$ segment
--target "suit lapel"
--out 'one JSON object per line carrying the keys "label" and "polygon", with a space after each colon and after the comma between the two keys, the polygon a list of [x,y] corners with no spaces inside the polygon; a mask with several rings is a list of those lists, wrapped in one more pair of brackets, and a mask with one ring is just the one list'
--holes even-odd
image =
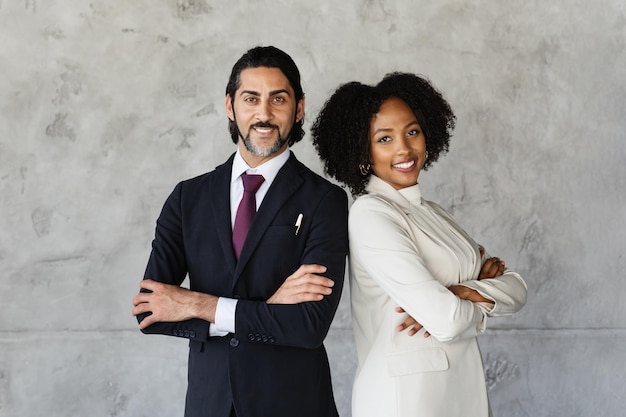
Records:
{"label": "suit lapel", "polygon": [[230,204],[230,182],[234,154],[222,165],[216,168],[215,174],[212,178],[210,202],[213,209],[213,219],[225,260],[230,271],[234,273],[237,264],[232,243],[232,234]]}
{"label": "suit lapel", "polygon": [[298,189],[303,182],[303,180],[299,172],[300,164],[292,153],[289,159],[280,170],[270,187],[256,215],[246,238],[235,272],[235,282],[259,243],[263,235],[270,225],[283,205]]}

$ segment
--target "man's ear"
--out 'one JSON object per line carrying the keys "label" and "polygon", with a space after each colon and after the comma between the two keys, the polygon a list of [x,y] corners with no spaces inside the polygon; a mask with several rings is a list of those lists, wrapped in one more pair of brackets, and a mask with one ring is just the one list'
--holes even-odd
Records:
{"label": "man's ear", "polygon": [[225,100],[225,105],[226,111],[228,118],[232,121],[234,121],[234,113],[232,105],[232,101],[230,96],[231,95],[227,94]]}
{"label": "man's ear", "polygon": [[303,118],[305,114],[305,101],[304,97],[300,99],[297,105],[296,114],[296,122],[300,122]]}

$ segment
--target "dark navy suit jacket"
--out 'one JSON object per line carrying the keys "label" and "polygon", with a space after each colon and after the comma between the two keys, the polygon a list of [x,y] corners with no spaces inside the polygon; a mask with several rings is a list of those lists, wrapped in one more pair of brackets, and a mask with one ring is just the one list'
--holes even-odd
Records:
{"label": "dark navy suit jacket", "polygon": [[[233,251],[229,192],[233,157],[210,173],[179,183],[166,201],[157,222],[155,237],[144,277],[177,286],[189,275],[191,290],[238,299],[235,317],[236,332],[223,337],[209,337],[209,322],[197,319],[173,323],[155,323],[143,332],[171,335],[190,339],[186,417],[228,417],[233,404],[239,417],[328,417],[337,416],[332,390],[328,358],[323,344],[340,300],[348,248],[346,193],[301,164],[292,154],[271,185],[255,217],[238,262]],[[320,264],[329,268],[324,275],[334,280],[333,293],[322,301],[288,305],[269,305],[264,303],[301,264]],[[297,235],[295,224],[299,214],[304,215]]]}

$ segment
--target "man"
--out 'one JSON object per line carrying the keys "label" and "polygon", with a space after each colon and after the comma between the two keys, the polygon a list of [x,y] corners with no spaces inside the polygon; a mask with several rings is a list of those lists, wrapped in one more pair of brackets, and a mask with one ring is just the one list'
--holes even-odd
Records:
{"label": "man", "polygon": [[[246,52],[234,66],[227,86],[225,102],[231,136],[237,147],[235,154],[212,172],[178,184],[167,200],[158,220],[151,253],[140,292],[133,301],[133,315],[137,316],[143,332],[190,338],[186,417],[278,417],[337,416],[332,390],[328,360],[323,343],[340,299],[348,247],[347,234],[347,200],[345,192],[302,165],[288,148],[301,139],[305,103],[298,69],[289,55],[274,47],[257,47]],[[239,215],[251,204],[258,209],[242,239]],[[188,273],[190,281],[190,290],[179,287]],[[250,191],[248,178],[255,178],[257,188]]]}

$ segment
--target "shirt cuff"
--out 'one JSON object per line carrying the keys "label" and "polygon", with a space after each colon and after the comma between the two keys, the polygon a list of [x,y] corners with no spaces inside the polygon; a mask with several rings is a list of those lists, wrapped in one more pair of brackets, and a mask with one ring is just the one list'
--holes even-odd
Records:
{"label": "shirt cuff", "polygon": [[215,315],[215,324],[210,325],[210,332],[215,331],[217,336],[223,336],[229,333],[235,333],[235,313],[237,302],[237,300],[223,297],[219,297],[218,300]]}

